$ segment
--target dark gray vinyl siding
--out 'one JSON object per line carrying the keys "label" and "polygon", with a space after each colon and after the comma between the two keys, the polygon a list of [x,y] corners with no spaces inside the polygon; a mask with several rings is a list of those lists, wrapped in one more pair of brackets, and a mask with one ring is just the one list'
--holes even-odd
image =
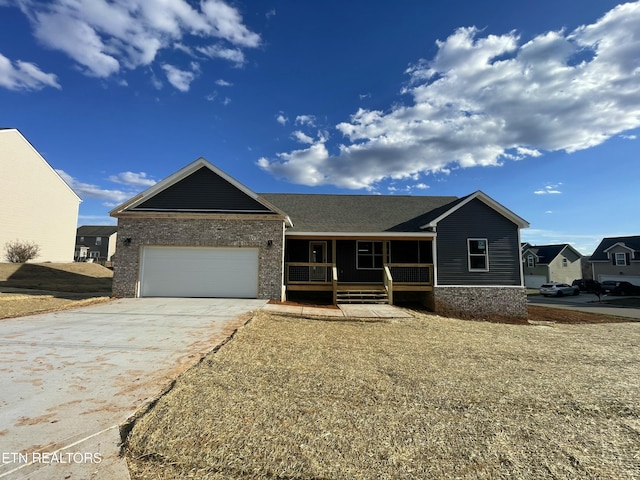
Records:
{"label": "dark gray vinyl siding", "polygon": [[[438,268],[437,273],[439,285],[520,285],[518,226],[479,200],[475,199],[440,221],[437,226],[437,256]],[[488,242],[489,262],[489,272],[468,272],[467,238],[486,238]]]}
{"label": "dark gray vinyl siding", "polygon": [[173,210],[199,212],[258,213],[275,213],[206,167],[202,167],[187,177],[153,196],[146,201],[130,210],[137,211],[169,211]]}

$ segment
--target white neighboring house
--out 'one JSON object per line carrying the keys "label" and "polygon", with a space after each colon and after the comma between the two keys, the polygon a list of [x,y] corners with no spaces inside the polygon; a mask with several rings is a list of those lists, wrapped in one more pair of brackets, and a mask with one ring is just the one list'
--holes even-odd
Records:
{"label": "white neighboring house", "polygon": [[582,255],[569,244],[537,245],[532,245],[526,242],[522,247],[523,275],[526,288],[538,288],[543,284],[549,282],[555,282],[571,284],[573,280],[582,278],[581,261]]}
{"label": "white neighboring house", "polygon": [[40,254],[33,262],[72,262],[74,257],[74,247],[80,198],[17,129],[0,129],[0,218],[0,261],[4,261],[4,247],[7,242],[16,240],[34,242],[40,246]]}

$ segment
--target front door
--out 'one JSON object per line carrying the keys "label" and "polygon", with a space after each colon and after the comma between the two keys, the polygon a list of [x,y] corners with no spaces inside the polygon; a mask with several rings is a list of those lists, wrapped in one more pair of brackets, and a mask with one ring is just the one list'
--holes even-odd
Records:
{"label": "front door", "polygon": [[[309,263],[326,263],[327,259],[327,241],[312,241],[310,244]],[[327,282],[327,267],[323,266],[310,266],[310,281],[316,281]]]}

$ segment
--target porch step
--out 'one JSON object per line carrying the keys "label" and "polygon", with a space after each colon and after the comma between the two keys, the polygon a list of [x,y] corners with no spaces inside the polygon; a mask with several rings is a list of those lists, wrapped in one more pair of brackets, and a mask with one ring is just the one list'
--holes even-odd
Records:
{"label": "porch step", "polygon": [[385,290],[375,289],[370,290],[338,290],[336,294],[337,304],[389,304],[388,294]]}

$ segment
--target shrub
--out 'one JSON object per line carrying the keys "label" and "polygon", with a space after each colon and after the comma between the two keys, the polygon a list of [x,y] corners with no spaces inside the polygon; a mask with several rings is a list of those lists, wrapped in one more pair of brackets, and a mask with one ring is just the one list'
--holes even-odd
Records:
{"label": "shrub", "polygon": [[24,263],[39,256],[40,248],[36,243],[24,241],[16,240],[5,243],[5,257],[8,262],[15,263]]}

